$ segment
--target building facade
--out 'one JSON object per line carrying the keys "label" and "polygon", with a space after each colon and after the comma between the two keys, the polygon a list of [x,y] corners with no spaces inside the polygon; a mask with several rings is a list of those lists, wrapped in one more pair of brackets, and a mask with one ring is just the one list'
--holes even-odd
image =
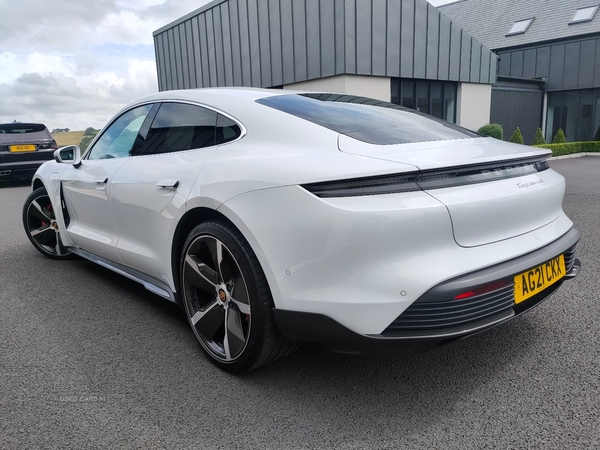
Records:
{"label": "building facade", "polygon": [[467,32],[424,0],[216,0],[154,32],[159,89],[164,90],[222,86],[244,86],[272,88],[318,90],[362,95],[396,103],[428,113],[475,130],[490,120],[491,86],[496,80],[498,57]]}
{"label": "building facade", "polygon": [[531,0],[525,1],[503,0],[466,0],[439,7],[440,11],[452,19],[498,55],[498,83],[493,86],[491,106],[491,121],[503,124],[507,138],[518,125],[521,129],[526,143],[530,143],[538,126],[544,130],[546,139],[549,143],[558,130],[562,127],[568,141],[600,140],[600,17],[598,0]]}

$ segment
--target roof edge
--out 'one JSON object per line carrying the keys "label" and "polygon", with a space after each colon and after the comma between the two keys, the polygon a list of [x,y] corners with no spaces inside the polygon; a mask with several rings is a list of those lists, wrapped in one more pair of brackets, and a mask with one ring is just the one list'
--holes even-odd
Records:
{"label": "roof edge", "polygon": [[541,41],[537,41],[521,44],[491,49],[491,51],[497,54],[499,52],[512,51],[522,49],[535,48],[548,45],[553,45],[562,43],[566,43],[580,41],[590,39],[595,39],[600,38],[600,32],[593,32],[591,33],[585,33],[577,35],[567,36],[559,38],[549,39]]}
{"label": "roof edge", "polygon": [[229,0],[214,0],[212,1],[169,23],[154,31],[152,35],[154,37],[160,34],[169,29],[174,27],[199,14],[203,12],[213,8],[219,4],[227,2]]}
{"label": "roof edge", "polygon": [[520,77],[504,76],[498,75],[497,77],[497,81],[519,82],[524,83],[532,84],[543,85],[548,81],[543,78],[526,78]]}

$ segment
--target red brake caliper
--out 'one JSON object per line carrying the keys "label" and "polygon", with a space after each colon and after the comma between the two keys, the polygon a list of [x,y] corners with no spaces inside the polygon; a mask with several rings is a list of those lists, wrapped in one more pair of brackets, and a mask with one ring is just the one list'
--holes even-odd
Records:
{"label": "red brake caliper", "polygon": [[[51,202],[48,206],[47,204],[46,210],[50,211],[51,212],[52,210],[52,206]],[[41,221],[41,226],[45,226],[48,224],[44,221]]]}

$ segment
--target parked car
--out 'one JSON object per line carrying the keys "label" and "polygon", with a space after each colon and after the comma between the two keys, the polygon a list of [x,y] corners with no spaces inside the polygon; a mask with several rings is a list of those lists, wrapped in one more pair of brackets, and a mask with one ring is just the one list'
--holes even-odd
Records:
{"label": "parked car", "polygon": [[561,208],[566,180],[547,165],[549,150],[505,143],[393,104],[350,95],[237,88],[173,91],[147,96],[121,110],[97,136],[82,157],[77,146],[56,150],[54,161],[43,164],[33,178],[33,191],[24,204],[23,223],[33,246],[54,260],[78,255],[143,284],[149,291],[181,305],[201,346],[213,362],[227,371],[243,372],[290,353],[302,341],[318,342],[333,350],[352,352],[381,352],[420,351],[470,335],[505,322],[539,304],[581,268],[575,255],[579,234]]}
{"label": "parked car", "polygon": [[10,179],[31,178],[40,165],[47,161],[52,159],[54,150],[57,150],[57,144],[44,124],[12,122],[12,123],[0,124],[0,181]]}

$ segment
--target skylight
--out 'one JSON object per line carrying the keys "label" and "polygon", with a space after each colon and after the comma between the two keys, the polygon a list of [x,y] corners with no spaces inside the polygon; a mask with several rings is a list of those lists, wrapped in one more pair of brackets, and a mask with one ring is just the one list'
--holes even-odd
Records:
{"label": "skylight", "polygon": [[573,24],[583,22],[591,21],[594,17],[598,9],[599,5],[591,6],[592,7],[581,8],[576,11],[569,24]]}
{"label": "skylight", "polygon": [[534,18],[530,18],[528,19],[527,19],[515,22],[509,31],[506,35],[507,36],[521,34],[525,33],[531,24],[533,22]]}

